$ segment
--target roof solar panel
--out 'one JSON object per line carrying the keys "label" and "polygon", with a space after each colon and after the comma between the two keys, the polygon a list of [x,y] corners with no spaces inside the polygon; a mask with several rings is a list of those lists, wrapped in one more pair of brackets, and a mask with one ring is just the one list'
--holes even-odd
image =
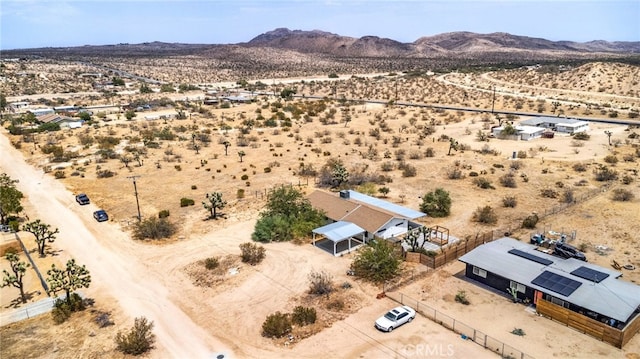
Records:
{"label": "roof solar panel", "polygon": [[568,297],[578,288],[583,284],[578,281],[547,271],[544,271],[531,282],[532,284],[537,285],[541,287],[562,295]]}
{"label": "roof solar panel", "polygon": [[516,249],[512,249],[508,251],[508,253],[527,259],[543,265],[549,265],[553,263],[554,262],[550,260],[545,258],[539,257],[533,254],[523,251]]}
{"label": "roof solar panel", "polygon": [[571,272],[571,274],[584,279],[592,281],[599,284],[602,280],[606,279],[610,274],[602,272],[583,266],[582,266]]}

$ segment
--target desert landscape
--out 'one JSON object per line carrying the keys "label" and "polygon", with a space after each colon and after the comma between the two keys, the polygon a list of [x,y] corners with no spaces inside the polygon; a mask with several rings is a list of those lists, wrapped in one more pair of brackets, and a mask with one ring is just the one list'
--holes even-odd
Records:
{"label": "desert landscape", "polygon": [[[122,47],[123,52],[101,57],[99,48],[79,48],[76,55],[62,57],[55,49],[3,54],[0,90],[7,102],[0,139],[0,173],[9,174],[25,197],[17,221],[23,224],[37,218],[61,231],[41,258],[31,234],[22,230],[18,234],[41,272],[74,258],[91,272],[92,285],[79,291],[95,303],[59,326],[46,314],[0,327],[2,357],[127,357],[115,349],[115,337],[141,315],[153,321],[156,346],[147,357],[344,358],[500,357],[419,314],[413,323],[389,334],[376,330],[372,323],[403,295],[414,298],[521,351],[527,357],[640,358],[640,335],[619,349],[563,325],[525,310],[524,306],[464,278],[464,264],[454,261],[436,270],[404,261],[399,283],[379,299],[386,288],[347,274],[358,251],[336,257],[312,245],[311,233],[294,241],[263,243],[267,255],[261,263],[252,266],[240,260],[240,245],[249,241],[272,188],[290,185],[307,195],[317,189],[337,191],[325,181],[335,162],[343,163],[350,180],[342,186],[417,210],[425,194],[440,187],[451,193],[451,215],[441,218],[427,216],[418,220],[422,225],[447,227],[457,239],[473,238],[489,232],[495,239],[506,235],[528,243],[530,234],[552,231],[577,234],[570,242],[584,252],[591,263],[611,268],[613,261],[636,269],[621,269],[623,279],[640,285],[640,181],[638,174],[640,159],[640,68],[634,55],[536,52],[534,60],[525,61],[527,52],[487,50],[475,69],[466,68],[473,62],[462,56],[458,62],[438,56],[420,68],[414,59],[400,60],[390,67],[387,60],[331,55],[294,50],[306,37],[277,31],[248,45],[197,50]],[[492,135],[492,129],[505,123],[515,123],[537,116],[577,118],[590,123],[585,137],[556,132],[552,139],[512,140]],[[32,134],[17,129],[33,123],[22,113],[9,111],[9,105],[27,101],[32,109],[71,106],[92,112],[80,127]],[[273,340],[262,335],[261,325],[274,311],[289,312],[300,305],[316,308],[319,320],[312,326],[296,328],[292,336]],[[0,288],[2,317],[48,297],[31,266],[24,275],[29,304],[21,303],[14,287]],[[177,227],[173,235],[159,240],[134,239],[139,214],[144,221],[162,214]],[[337,289],[326,297],[309,294],[309,275],[326,271]],[[211,192],[220,192],[227,203],[214,220],[201,204]],[[519,58],[524,65],[499,67],[500,55]],[[283,48],[257,46],[278,36],[286,36]],[[96,222],[91,213],[100,208],[110,214],[108,222]],[[523,221],[535,212],[540,218],[534,228],[522,228]],[[478,210],[490,207],[493,221],[478,221]],[[96,317],[107,312],[114,325],[98,327]],[[464,289],[472,305],[458,304],[453,297]],[[73,196],[85,192],[92,204],[79,206]],[[221,263],[214,272],[204,268],[209,257]],[[524,337],[511,334],[514,327],[526,330]],[[13,243],[14,234],[3,234],[4,243]],[[167,51],[166,56],[148,56],[151,51]],[[9,269],[8,260],[1,260],[0,269]],[[599,177],[605,167],[611,177]],[[65,113],[73,119],[81,113]]]}

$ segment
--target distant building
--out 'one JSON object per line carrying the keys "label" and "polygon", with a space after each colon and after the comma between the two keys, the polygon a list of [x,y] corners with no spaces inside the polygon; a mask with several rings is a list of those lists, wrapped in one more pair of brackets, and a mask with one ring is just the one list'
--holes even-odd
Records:
{"label": "distant building", "polygon": [[13,102],[8,105],[10,111],[15,113],[20,112],[29,108],[30,104],[29,102]]}
{"label": "distant building", "polygon": [[[510,135],[509,139],[523,140],[527,141],[536,138],[542,137],[545,130],[544,128],[522,125],[517,125],[513,126],[517,132],[515,135]],[[502,132],[504,130],[504,126],[500,126],[492,128],[492,133],[494,137],[503,137]]]}
{"label": "distant building", "polygon": [[534,117],[536,118],[531,118],[521,121],[520,124],[524,126],[531,126],[540,127],[553,130],[558,132],[571,134],[581,132],[589,131],[589,122],[569,118],[553,117]]}
{"label": "distant building", "polygon": [[38,109],[33,109],[27,110],[37,117],[49,114],[52,114],[56,112],[51,108],[36,108]]}

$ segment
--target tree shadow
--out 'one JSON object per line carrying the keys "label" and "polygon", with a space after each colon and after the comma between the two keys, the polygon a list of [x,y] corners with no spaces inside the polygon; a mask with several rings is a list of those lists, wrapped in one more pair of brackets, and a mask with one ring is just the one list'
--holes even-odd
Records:
{"label": "tree shadow", "polygon": [[33,292],[29,292],[25,293],[25,295],[26,303],[23,303],[22,299],[19,295],[8,304],[5,308],[12,308],[16,309],[20,307],[22,305],[28,305],[30,300],[37,296],[41,295],[43,293],[40,291],[31,291]]}
{"label": "tree shadow", "polygon": [[227,214],[225,213],[217,213],[216,217],[215,218],[210,215],[206,216],[203,220],[203,221],[216,220],[216,221],[220,219],[227,219]]}
{"label": "tree shadow", "polygon": [[63,250],[61,249],[55,249],[55,250],[49,247],[48,246],[45,250],[45,258],[47,255],[54,256],[59,256],[62,251],[63,253]]}

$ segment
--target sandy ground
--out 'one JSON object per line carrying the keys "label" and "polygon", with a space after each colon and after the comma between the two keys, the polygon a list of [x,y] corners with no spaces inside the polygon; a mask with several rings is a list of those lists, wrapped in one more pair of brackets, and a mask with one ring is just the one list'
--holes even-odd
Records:
{"label": "sandy ground", "polygon": [[[303,160],[318,169],[330,157],[340,157],[349,167],[362,164],[376,170],[384,160],[364,160],[361,154],[374,147],[382,158],[384,151],[395,152],[390,140],[411,117],[437,119],[436,133],[418,144],[416,132],[409,127],[400,146],[408,151],[433,147],[437,156],[406,161],[417,167],[418,177],[404,178],[398,170],[388,173],[391,179],[389,200],[416,209],[421,195],[438,187],[445,187],[453,198],[452,216],[442,219],[426,218],[425,224],[449,227],[454,235],[463,237],[498,228],[513,228],[528,214],[557,206],[559,200],[540,197],[541,188],[559,188],[558,183],[574,189],[578,195],[598,188],[591,171],[608,154],[620,156],[634,152],[624,126],[591,124],[591,139],[581,147],[574,147],[569,136],[557,136],[553,140],[476,142],[475,133],[485,127],[480,115],[466,115],[457,121],[442,120],[458,116],[450,112],[441,114],[409,108],[354,105],[352,122],[325,126],[316,122],[295,127],[291,132],[254,129],[255,145],[243,148],[247,155],[241,163],[233,146],[226,157],[218,138],[236,139],[237,131],[227,134],[216,129],[220,122],[211,120],[155,122],[141,120],[101,123],[97,128],[66,131],[59,141],[67,149],[78,150],[92,160],[95,147],[83,150],[76,140],[79,132],[132,138],[141,129],[194,124],[201,131],[212,128],[212,143],[195,156],[187,141],[164,141],[161,148],[145,154],[144,165],[125,168],[117,159],[99,164],[118,173],[114,178],[97,180],[93,170],[97,164],[82,165],[82,161],[59,165],[85,169],[86,177],[69,177],[60,182],[41,172],[47,158],[26,142],[18,152],[5,136],[0,136],[0,170],[20,180],[19,187],[28,197],[27,212],[32,219],[38,218],[60,229],[59,239],[51,246],[59,253],[54,260],[62,263],[71,257],[88,266],[94,279],[86,294],[114,311],[118,323],[129,323],[142,314],[155,322],[158,345],[151,357],[208,357],[221,352],[237,358],[326,357],[372,358],[397,357],[434,357],[417,353],[417,348],[439,350],[440,356],[489,358],[495,355],[423,318],[392,333],[380,333],[372,327],[373,320],[396,303],[388,299],[374,299],[382,289],[356,281],[345,274],[353,256],[334,258],[312,246],[283,243],[266,245],[266,261],[255,267],[239,265],[239,273],[214,287],[195,286],[185,269],[206,257],[240,254],[238,244],[249,241],[266,189],[277,184],[305,182],[294,173]],[[525,314],[523,307],[503,305],[507,300],[456,278],[459,268],[452,265],[403,290],[470,325],[486,331],[535,357],[633,357],[639,353],[637,336],[622,352],[550,321]],[[558,215],[545,218],[536,229],[578,230],[576,244],[587,243],[589,261],[609,266],[611,258],[640,267],[638,255],[640,226],[638,200],[614,203],[607,192]],[[353,312],[315,335],[285,347],[260,336],[260,327],[266,316],[275,311],[288,311],[303,300],[308,286],[307,274],[315,270],[329,271],[338,285],[348,280],[352,285]],[[159,244],[132,241],[128,231],[136,213],[130,175],[138,175],[142,216],[155,216],[158,211],[169,208],[172,220],[181,225],[177,236]],[[199,206],[179,208],[180,197],[191,197],[198,204],[206,192],[220,190],[229,202],[224,219],[206,222],[206,212]],[[518,174],[526,174],[530,182],[519,181],[517,189],[501,188],[497,180],[508,170],[512,151],[530,152]],[[476,172],[485,171],[498,190],[483,190],[472,184],[471,179],[449,180],[446,172],[458,164]],[[242,116],[256,112],[258,105],[245,105],[211,111],[218,119],[225,116],[230,123],[240,124]],[[496,226],[481,225],[470,220],[478,205],[492,205],[500,217]],[[378,142],[368,135],[374,116],[381,115],[394,131]],[[468,289],[475,306],[457,307],[450,297],[460,286]],[[473,148],[447,156],[448,142],[435,141],[443,133]],[[96,224],[90,213],[99,207],[107,209],[113,220]],[[506,194],[518,195],[519,203],[516,209],[501,208],[501,199]],[[76,205],[72,194],[86,191],[93,201],[87,208]],[[637,162],[619,162],[615,167],[623,174],[639,168]],[[515,318],[528,336],[515,338],[510,332]],[[606,130],[622,142],[620,147],[607,146]],[[498,155],[482,155],[477,152],[484,144],[498,151]],[[577,162],[588,165],[588,172],[576,173],[571,166]],[[625,273],[625,279],[640,282],[640,270]],[[637,176],[635,182],[625,187],[640,198]],[[612,248],[604,255],[595,255],[596,244]],[[113,347],[112,335],[99,342],[103,347]],[[313,147],[332,153],[329,157],[310,151]],[[245,199],[236,198],[237,189],[246,189]],[[514,235],[526,239],[529,231],[514,231]],[[573,186],[580,180],[587,180],[587,187]],[[274,162],[268,175],[262,170]],[[325,137],[333,137],[332,142],[320,142]],[[244,173],[250,177],[248,181],[239,179]],[[4,307],[6,288],[2,290]],[[357,138],[364,144],[355,146]]]}

